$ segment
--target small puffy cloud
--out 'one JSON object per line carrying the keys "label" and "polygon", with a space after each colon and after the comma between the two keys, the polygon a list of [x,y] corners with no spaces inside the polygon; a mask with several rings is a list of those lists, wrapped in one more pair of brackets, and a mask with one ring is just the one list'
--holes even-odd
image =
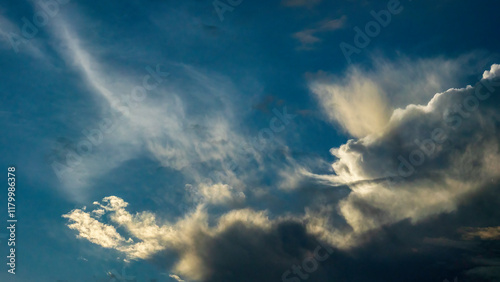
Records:
{"label": "small puffy cloud", "polygon": [[471,278],[479,279],[483,279],[483,281],[499,281],[500,279],[500,267],[497,262],[497,266],[487,266],[477,267],[467,271],[467,275],[473,277]]}
{"label": "small puffy cloud", "polygon": [[390,109],[387,102],[387,99],[378,85],[373,81],[369,79],[360,79],[360,74],[352,73],[345,85],[329,84],[314,84],[311,88],[321,102],[322,107],[327,115],[329,120],[339,123],[349,134],[355,137],[362,137],[373,133],[382,131],[386,125],[390,117]]}
{"label": "small puffy cloud", "polygon": [[346,16],[342,16],[341,18],[331,20],[327,20],[319,23],[315,28],[306,29],[297,32],[293,34],[293,37],[298,40],[301,44],[300,49],[305,50],[312,49],[315,44],[322,41],[318,36],[318,34],[343,28],[346,20]]}
{"label": "small puffy cloud", "polygon": [[201,197],[203,202],[206,202],[212,204],[224,204],[234,202],[241,202],[245,200],[245,194],[242,192],[237,190],[230,186],[226,184],[222,184],[220,183],[211,185],[203,184],[203,183],[199,185],[199,194]]}

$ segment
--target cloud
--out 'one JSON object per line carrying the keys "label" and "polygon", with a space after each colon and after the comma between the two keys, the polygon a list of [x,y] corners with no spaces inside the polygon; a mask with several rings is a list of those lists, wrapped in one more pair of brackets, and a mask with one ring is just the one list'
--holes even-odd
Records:
{"label": "cloud", "polygon": [[[347,198],[341,201],[338,209],[355,234],[359,234],[407,219],[415,223],[434,215],[454,211],[470,194],[478,191],[500,179],[500,150],[498,124],[500,117],[497,107],[500,103],[497,88],[498,65],[493,65],[490,71],[485,73],[487,78],[474,86],[437,93],[426,105],[417,105],[411,104],[402,109],[393,110],[384,127],[372,132],[365,130],[366,137],[351,140],[338,148],[332,148],[331,152],[337,159],[332,165],[335,174],[329,179],[335,184],[343,183],[349,186],[352,191]],[[352,128],[346,120],[344,124],[353,135],[361,136],[361,122]],[[331,232],[325,229],[325,236],[330,236],[333,243]],[[354,112],[359,107],[354,103]]]}
{"label": "cloud", "polygon": [[473,228],[472,227],[460,229],[463,234],[463,238],[467,240],[471,240],[477,237],[481,239],[482,240],[500,240],[500,227],[499,226],[495,227]]}
{"label": "cloud", "polygon": [[237,202],[244,201],[245,197],[244,193],[240,191],[237,191],[232,187],[226,184],[220,184],[220,183],[212,185],[207,185],[202,183],[199,188],[200,194],[204,201],[213,204],[221,204],[233,202]]}
{"label": "cloud", "polygon": [[382,132],[387,125],[395,109],[405,107],[410,104],[426,104],[437,93],[455,86],[466,77],[476,73],[485,60],[485,56],[480,53],[471,53],[454,59],[447,59],[441,58],[413,60],[402,58],[395,62],[390,62],[379,57],[373,59],[373,69],[369,71],[354,65],[348,68],[345,75],[341,77],[335,77],[320,71],[315,74],[308,74],[310,81],[309,85],[327,119],[333,123],[339,125],[345,132],[354,137],[360,138],[372,134]]}
{"label": "cloud", "polygon": [[39,39],[35,38],[26,38],[21,30],[20,25],[14,23],[4,16],[0,16],[0,47],[8,52],[12,52],[13,55],[17,54],[21,56],[26,54],[35,58],[42,61],[47,64],[49,63],[45,50],[46,46]]}
{"label": "cloud", "polygon": [[[387,107],[381,131],[372,131],[360,121],[350,125],[344,116],[335,117],[335,121],[342,120],[349,132],[355,132],[357,137],[330,151],[336,159],[331,166],[333,174],[316,174],[307,170],[307,163],[298,163],[286,155],[289,166],[281,170],[280,192],[300,198],[301,214],[289,212],[292,208],[286,201],[276,213],[251,208],[253,193],[244,193],[243,187],[226,183],[199,183],[186,186],[196,207],[185,215],[171,220],[166,220],[151,211],[132,213],[127,211],[128,203],[116,196],[105,197],[92,211],[76,209],[65,215],[68,220],[68,227],[76,231],[79,237],[106,248],[113,249],[126,255],[127,259],[144,259],[170,270],[178,279],[202,281],[277,281],[286,270],[310,257],[318,245],[334,246],[335,252],[311,277],[311,281],[346,280],[399,281],[393,278],[415,272],[415,265],[431,265],[438,260],[457,266],[456,257],[441,254],[439,248],[454,249],[446,254],[471,256],[484,251],[473,242],[444,238],[438,229],[428,236],[425,232],[448,225],[446,220],[439,221],[439,217],[460,214],[460,207],[470,202],[473,196],[490,190],[500,183],[499,105],[500,99],[493,89],[498,86],[499,65],[493,65],[483,76],[481,83],[463,88],[454,88],[432,95],[425,104],[411,103],[399,108],[399,103],[424,99],[417,95],[396,101],[387,98],[393,94],[379,91],[379,108]],[[359,89],[388,89],[374,76],[363,81],[372,81]],[[333,191],[347,187],[351,190],[347,195],[333,195]],[[395,265],[404,266],[391,276],[380,269],[395,269]],[[469,275],[490,275],[493,271],[478,269]],[[425,281],[438,278],[420,271],[419,278]],[[472,234],[494,234],[489,230],[471,229]],[[474,220],[481,215],[474,214],[460,216]],[[452,274],[467,269],[449,267]],[[347,96],[343,96],[346,105],[355,104]],[[358,85],[351,77],[345,85]],[[445,226],[452,231],[457,230],[456,226]],[[477,207],[469,207],[467,211],[477,211]],[[370,111],[369,103],[365,101],[366,111]],[[234,208],[233,203],[247,206]],[[424,85],[425,79],[413,85]],[[478,263],[474,266],[484,267],[485,263]],[[367,271],[353,271],[361,267]],[[296,189],[285,189],[288,184]],[[433,234],[431,239],[422,239]]]}
{"label": "cloud", "polygon": [[[75,155],[79,144],[88,140],[84,133],[72,148],[60,150],[58,159],[63,167],[60,174],[64,188],[77,200],[83,201],[91,182],[105,175],[109,171],[141,156],[145,156],[157,162],[162,166],[180,172],[189,182],[197,184],[205,182],[213,171],[226,175],[225,184],[235,187],[242,193],[244,189],[241,181],[227,168],[226,163],[236,163],[241,169],[247,165],[249,158],[257,158],[259,154],[255,149],[245,154],[240,153],[248,143],[235,127],[242,115],[237,116],[238,106],[234,104],[240,95],[231,82],[225,77],[209,71],[182,64],[157,62],[152,63],[147,71],[144,65],[136,71],[124,71],[99,59],[99,55],[102,51],[92,54],[87,41],[79,37],[71,28],[71,24],[62,19],[58,19],[59,23],[54,34],[59,37],[60,43],[57,49],[71,66],[79,73],[86,89],[92,96],[99,111],[95,115],[83,119],[83,127],[78,131],[99,129],[102,124],[112,125],[111,133],[103,133],[101,142],[93,147],[89,154],[77,154],[78,162],[74,164],[67,161],[69,152]],[[133,89],[142,85],[145,77],[156,71],[164,74],[168,72],[172,75],[163,79],[154,89],[147,91],[146,98],[138,102],[131,99]],[[213,197],[212,201],[221,201]]]}
{"label": "cloud", "polygon": [[386,125],[390,117],[390,109],[387,104],[386,98],[374,81],[367,79],[359,79],[359,74],[353,73],[345,85],[326,85],[322,84],[312,86],[312,90],[320,101],[323,108],[328,116],[329,120],[337,122],[352,136],[359,137],[382,131]]}
{"label": "cloud", "polygon": [[101,246],[105,248],[112,248],[116,247],[125,242],[125,240],[116,230],[113,226],[108,225],[104,224],[93,218],[87,213],[82,210],[75,210],[69,214],[63,215],[64,219],[65,218],[74,223],[67,225],[71,229],[78,230],[79,232],[78,237],[81,238],[86,239],[93,243]]}
{"label": "cloud", "polygon": [[298,49],[307,50],[312,49],[315,44],[322,41],[317,35],[318,33],[322,33],[339,29],[343,28],[344,24],[346,20],[346,16],[342,16],[342,17],[338,19],[328,20],[322,22],[318,24],[319,25],[315,28],[302,30],[293,34],[293,37],[298,40],[302,44]]}
{"label": "cloud", "polygon": [[[104,197],[101,203],[97,202],[93,203],[101,210],[105,210],[105,216],[109,221],[109,225],[101,222],[105,218],[92,218],[93,213],[80,209],[76,209],[63,216],[69,220],[68,227],[78,232],[77,236],[105,248],[110,248],[126,254],[128,259],[152,259],[162,251],[171,251],[179,254],[179,259],[173,268],[176,274],[198,280],[210,275],[213,266],[207,265],[208,261],[205,257],[207,248],[211,248],[213,240],[223,242],[222,237],[229,233],[244,230],[266,233],[271,232],[276,223],[270,220],[266,212],[247,209],[233,210],[216,218],[217,225],[209,226],[209,216],[204,206],[200,204],[196,210],[173,223],[165,222],[159,223],[155,215],[149,212],[143,212],[132,214],[126,210],[128,203],[116,196]],[[124,235],[119,234],[118,229],[123,230]],[[254,244],[259,244],[258,240],[253,238]],[[242,232],[248,236],[252,236],[248,233]],[[126,241],[124,236],[129,237]]]}

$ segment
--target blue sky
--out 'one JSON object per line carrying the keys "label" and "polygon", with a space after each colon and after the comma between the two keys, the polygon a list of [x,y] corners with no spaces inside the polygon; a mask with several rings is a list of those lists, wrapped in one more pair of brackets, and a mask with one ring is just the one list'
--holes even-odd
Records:
{"label": "blue sky", "polygon": [[[1,112],[4,130],[0,148],[2,169],[15,165],[17,182],[16,275],[0,271],[0,281],[113,281],[168,281],[301,281],[305,279],[291,268],[311,258],[319,245],[335,251],[313,271],[307,272],[309,281],[444,281],[459,277],[461,281],[494,281],[500,279],[498,202],[500,152],[498,81],[500,74],[498,1],[330,1],[326,0],[238,1],[40,1],[4,2],[0,9]],[[358,51],[346,56],[341,44],[352,46]],[[358,27],[370,43],[360,47]],[[8,255],[7,241],[0,236],[2,254]],[[373,14],[386,16],[386,23],[376,23]],[[367,26],[379,26],[370,37]],[[0,197],[7,206],[6,191]]]}

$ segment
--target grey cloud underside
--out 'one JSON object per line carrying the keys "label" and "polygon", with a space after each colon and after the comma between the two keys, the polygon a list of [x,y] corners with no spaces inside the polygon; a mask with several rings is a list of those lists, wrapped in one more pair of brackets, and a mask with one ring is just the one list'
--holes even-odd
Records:
{"label": "grey cloud underside", "polygon": [[[495,207],[500,201],[495,194],[497,187],[491,187],[489,192],[474,196],[468,204],[456,214],[446,214],[439,216],[431,221],[415,224],[405,221],[365,234],[370,240],[366,243],[346,251],[336,249],[327,260],[319,263],[318,270],[309,274],[307,281],[442,281],[446,279],[453,281],[453,277],[459,277],[459,281],[487,281],[486,276],[474,274],[485,267],[490,268],[488,273],[494,273],[494,269],[498,265],[495,261],[500,253],[500,241],[463,241],[456,230],[464,224],[471,225],[492,225],[499,224],[499,212]],[[304,225],[295,221],[288,221],[277,224],[267,231],[257,228],[250,228],[242,224],[235,224],[225,232],[213,238],[200,238],[196,248],[206,267],[210,269],[209,274],[201,281],[281,281],[281,275],[293,265],[301,265],[302,261],[310,255],[318,245],[319,239],[315,236],[308,233]],[[162,257],[161,253],[153,257],[153,262],[162,268],[171,266]],[[298,276],[290,274],[290,278]],[[486,200],[489,204],[484,206]],[[495,200],[491,201],[492,195]]]}

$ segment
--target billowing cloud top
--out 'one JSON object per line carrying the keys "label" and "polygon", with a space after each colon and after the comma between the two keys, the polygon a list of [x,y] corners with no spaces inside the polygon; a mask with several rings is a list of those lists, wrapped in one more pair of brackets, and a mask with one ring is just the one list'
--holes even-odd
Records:
{"label": "billowing cloud top", "polygon": [[[499,3],[476,1],[427,3],[419,1],[305,1],[301,0],[263,1],[122,1],[44,0],[6,3],[0,9],[0,59],[2,63],[0,116],[3,122],[2,168],[16,167],[16,276],[1,271],[0,281],[294,281],[454,281],[500,281],[500,196],[500,110],[500,60],[495,56],[500,40],[495,35]],[[7,232],[0,232],[0,240],[7,253],[12,241]],[[345,59],[341,42],[357,48]]]}

